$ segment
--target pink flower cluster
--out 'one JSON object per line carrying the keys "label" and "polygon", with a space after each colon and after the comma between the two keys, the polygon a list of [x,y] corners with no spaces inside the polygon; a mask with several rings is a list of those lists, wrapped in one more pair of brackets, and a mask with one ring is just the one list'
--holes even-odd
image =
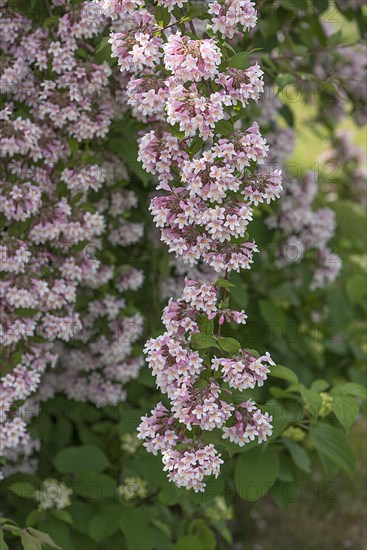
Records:
{"label": "pink flower cluster", "polygon": [[213,39],[197,40],[192,40],[185,36],[181,35],[179,30],[176,34],[169,36],[168,41],[163,47],[165,68],[172,73],[175,78],[183,83],[190,81],[198,82],[202,80],[213,79],[218,73],[218,67],[221,61],[221,54],[220,50]]}
{"label": "pink flower cluster", "polygon": [[241,30],[248,30],[256,26],[257,18],[257,13],[255,9],[255,4],[249,0],[224,0],[222,3],[215,0],[209,6],[209,12],[212,16],[213,30],[216,34],[218,32],[224,37],[232,38],[237,34],[241,35]]}
{"label": "pink flower cluster", "polygon": [[329,208],[320,208],[314,211],[312,207],[317,193],[317,183],[314,172],[309,172],[298,181],[293,179],[286,185],[286,194],[281,203],[278,213],[268,218],[267,223],[271,228],[279,227],[283,233],[284,239],[278,261],[279,265],[294,263],[299,263],[308,251],[313,251],[316,266],[314,269],[311,284],[311,289],[316,289],[322,287],[326,284],[335,280],[339,273],[342,265],[340,257],[329,249],[327,243],[333,236],[335,232],[335,213]]}
{"label": "pink flower cluster", "polygon": [[248,350],[242,350],[230,358],[220,358],[214,357],[212,364],[212,368],[215,372],[221,368],[223,380],[228,383],[229,387],[242,391],[249,388],[254,389],[256,385],[261,387],[266,379],[270,370],[270,366],[274,364],[268,352],[263,356],[256,358]]}
{"label": "pink flower cluster", "polygon": [[[250,100],[257,101],[263,89],[262,72],[257,64],[241,71],[222,64],[224,57],[218,34],[229,38],[256,25],[256,13],[253,3],[247,0],[231,0],[220,3],[213,1],[206,16],[212,22],[213,38],[198,39],[194,34],[186,37],[176,23],[162,23],[144,10],[134,12],[131,19],[137,23],[127,26],[119,17],[113,24],[116,30],[111,36],[112,52],[123,71],[131,74],[127,87],[128,101],[139,118],[148,122],[152,127],[141,137],[138,157],[146,171],[157,177],[161,194],[151,200],[151,209],[155,223],[161,230],[161,238],[178,257],[193,266],[202,261],[227,277],[231,271],[250,267],[257,244],[248,240],[247,229],[253,217],[253,207],[278,198],[282,188],[280,171],[262,168],[269,149],[255,121],[247,130],[233,124],[234,108],[246,107]],[[260,443],[271,433],[271,418],[246,401],[239,405],[232,402],[232,388],[240,391],[262,385],[273,363],[268,353],[258,358],[244,348],[228,354],[220,329],[224,323],[245,324],[247,316],[244,311],[231,311],[228,297],[230,284],[200,282],[187,278],[180,300],[170,300],[161,317],[167,332],[146,343],[147,359],[160,389],[170,402],[170,409],[160,403],[141,423],[138,433],[148,451],[161,454],[169,479],[181,487],[203,492],[206,476],[219,474],[221,459],[213,444],[203,442],[201,434],[216,429],[222,430],[222,435],[242,444],[257,437]],[[182,7],[181,0],[159,2],[170,10],[176,6]],[[112,9],[113,17],[125,3],[116,0]],[[195,33],[194,22],[190,23],[191,31]]]}
{"label": "pink flower cluster", "polygon": [[235,415],[235,424],[230,427],[225,427],[223,430],[223,438],[228,439],[241,447],[257,438],[259,443],[267,440],[267,437],[271,435],[272,431],[272,427],[271,422],[272,418],[267,412],[263,414],[256,406],[253,400],[249,400],[238,406]]}

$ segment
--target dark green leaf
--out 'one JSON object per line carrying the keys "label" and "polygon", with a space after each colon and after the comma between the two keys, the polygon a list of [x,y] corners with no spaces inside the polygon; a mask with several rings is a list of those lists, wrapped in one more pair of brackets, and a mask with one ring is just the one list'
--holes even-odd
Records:
{"label": "dark green leaf", "polygon": [[235,470],[235,479],[236,491],[243,499],[252,501],[257,500],[269,490],[276,480],[279,468],[279,458],[278,453],[274,448],[270,447],[258,446],[239,456]]}
{"label": "dark green leaf", "polygon": [[241,349],[241,344],[236,339],[229,337],[223,338],[225,337],[219,337],[217,340],[219,345],[222,350],[227,352],[228,353],[233,354],[237,352]]}
{"label": "dark green leaf", "polygon": [[349,444],[344,433],[329,424],[320,422],[312,426],[310,430],[310,437],[320,455],[325,455],[338,466],[346,471],[351,478],[354,475],[356,462],[354,453]]}
{"label": "dark green leaf", "polygon": [[88,470],[96,472],[100,472],[107,468],[109,464],[109,462],[102,450],[97,447],[90,445],[83,445],[76,447],[71,447],[64,449],[58,453],[54,459],[54,464],[57,470],[63,473],[82,473]]}

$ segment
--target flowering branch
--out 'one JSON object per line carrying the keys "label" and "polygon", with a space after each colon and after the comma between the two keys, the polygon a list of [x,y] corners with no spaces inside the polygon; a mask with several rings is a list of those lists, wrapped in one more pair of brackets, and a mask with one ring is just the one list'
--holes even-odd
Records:
{"label": "flowering branch", "polygon": [[[276,199],[282,189],[280,170],[266,171],[260,168],[266,158],[268,147],[255,121],[249,128],[240,128],[241,112],[251,100],[257,101],[263,89],[262,72],[257,64],[249,67],[246,60],[239,68],[227,58],[231,46],[224,41],[255,26],[256,18],[254,4],[248,0],[230,0],[220,3],[215,0],[209,4],[207,14],[200,9],[198,24],[207,18],[209,38],[195,39],[184,35],[187,22],[194,33],[195,6],[189,6],[185,19],[181,15],[182,1],[161,0],[153,15],[153,8],[139,0],[133,2],[101,0],[99,6],[115,18],[114,26],[119,31],[111,33],[112,55],[116,57],[121,70],[128,78],[126,89],[129,103],[136,117],[147,122],[152,128],[140,139],[139,158],[146,171],[156,176],[161,194],[152,199],[150,208],[156,225],[161,228],[161,238],[175,254],[191,266],[202,262],[211,266],[219,275],[225,271],[225,278],[219,278],[215,284],[202,284],[187,277],[181,299],[169,301],[162,318],[167,332],[146,343],[147,359],[161,391],[167,395],[170,405],[158,404],[149,416],[144,416],[138,433],[148,451],[156,454],[160,451],[169,479],[178,485],[201,492],[205,487],[204,477],[212,474],[218,476],[222,460],[213,443],[207,443],[207,432],[220,429],[223,437],[241,446],[256,438],[260,444],[271,434],[271,416],[262,413],[251,398],[236,404],[233,393],[262,386],[273,363],[268,353],[262,356],[241,346],[235,339],[220,336],[223,323],[246,323],[246,313],[229,308],[229,297],[232,284],[226,279],[232,270],[249,269],[257,248],[255,242],[248,240],[247,228],[253,217],[253,206]],[[117,18],[120,11],[129,13],[131,20],[126,24]],[[158,32],[160,28],[170,29],[167,37]],[[176,29],[171,23],[172,16],[176,18]]]}

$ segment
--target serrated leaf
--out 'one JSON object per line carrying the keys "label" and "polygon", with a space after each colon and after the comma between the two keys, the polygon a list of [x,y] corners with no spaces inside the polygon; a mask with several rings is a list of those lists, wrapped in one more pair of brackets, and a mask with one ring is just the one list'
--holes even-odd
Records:
{"label": "serrated leaf", "polygon": [[351,382],[346,383],[342,383],[337,385],[332,388],[331,392],[330,392],[332,396],[343,395],[349,395],[361,398],[365,400],[367,399],[366,392],[366,388],[362,385],[357,383]]}

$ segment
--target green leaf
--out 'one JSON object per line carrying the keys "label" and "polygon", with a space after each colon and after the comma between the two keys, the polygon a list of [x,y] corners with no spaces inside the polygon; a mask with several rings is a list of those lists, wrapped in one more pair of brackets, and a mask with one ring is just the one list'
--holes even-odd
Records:
{"label": "green leaf", "polygon": [[157,6],[154,13],[156,21],[157,21],[158,25],[162,28],[166,27],[170,22],[171,18],[171,16],[167,8],[166,8],[162,6]]}
{"label": "green leaf", "polygon": [[195,534],[200,540],[202,545],[205,550],[215,550],[216,546],[216,539],[214,534],[212,530],[208,528],[204,520],[194,520],[190,525],[189,530],[189,534]]}
{"label": "green leaf", "polygon": [[307,409],[315,420],[318,416],[322,405],[322,400],[320,395],[317,391],[300,386],[299,390],[301,394],[303,400]]}
{"label": "green leaf", "polygon": [[366,389],[363,385],[352,382],[342,383],[335,386],[331,391],[331,396],[344,395],[349,395],[361,398],[366,400]]}
{"label": "green leaf", "polygon": [[221,349],[226,352],[232,354],[238,352],[241,348],[241,344],[236,339],[229,337],[223,338],[225,337],[218,337],[217,341]]}
{"label": "green leaf", "polygon": [[235,285],[229,281],[225,279],[221,278],[218,278],[215,283],[217,287],[218,286],[224,288],[229,291],[230,291],[231,288],[235,287]]}
{"label": "green leaf", "polygon": [[279,113],[287,123],[289,127],[294,127],[294,116],[292,111],[287,105],[283,105],[278,111]]}
{"label": "green leaf", "polygon": [[42,543],[40,539],[33,536],[26,530],[22,530],[21,533],[21,540],[22,546],[24,550],[42,550]]}
{"label": "green leaf", "polygon": [[277,438],[285,429],[298,415],[299,418],[299,412],[294,403],[288,408],[278,401],[272,400],[268,402],[267,401],[266,405],[261,407],[262,412],[267,412],[273,418],[272,423],[273,428],[273,432],[270,438],[273,439]]}
{"label": "green leaf", "polygon": [[27,531],[31,533],[31,535],[40,540],[42,544],[46,544],[52,548],[59,549],[61,550],[59,546],[53,541],[49,534],[43,532],[39,530],[38,530],[31,527],[27,528]]}
{"label": "green leaf", "polygon": [[356,462],[354,453],[350,446],[344,433],[329,424],[321,422],[311,426],[309,434],[311,439],[320,455],[325,455],[341,468],[345,470],[350,477],[353,477],[355,470]]}
{"label": "green leaf", "polygon": [[270,447],[258,446],[239,456],[235,469],[235,476],[234,476],[237,493],[245,500],[253,501],[257,500],[269,490],[276,480],[279,468],[279,458],[278,453],[274,448]]}
{"label": "green leaf", "polygon": [[66,473],[82,473],[88,470],[96,472],[100,472],[104,470],[109,466],[109,462],[102,450],[95,446],[89,445],[83,445],[76,447],[71,447],[64,449],[58,453],[54,459],[54,465],[59,472]]}
{"label": "green leaf", "polygon": [[308,473],[311,471],[311,463],[310,458],[306,450],[300,445],[292,441],[287,438],[283,438],[282,441],[285,447],[286,447],[290,454],[294,463],[295,463],[297,467],[304,471]]}
{"label": "green leaf", "polygon": [[205,16],[207,13],[207,8],[206,4],[202,3],[196,3],[195,1],[195,4],[191,5],[188,10],[185,14],[183,18],[183,22],[188,21],[190,21],[201,16]]}
{"label": "green leaf", "polygon": [[154,539],[152,538],[154,534],[153,530],[149,523],[150,521],[150,516],[149,509],[146,507],[133,508],[125,507],[122,512],[119,523],[121,529],[124,534],[127,544],[128,550],[152,550],[154,546]]}
{"label": "green leaf", "polygon": [[107,47],[109,46],[109,41],[110,37],[109,36],[106,36],[102,37],[101,41],[98,47],[96,48],[95,53],[97,53],[97,54],[103,50]]}
{"label": "green leaf", "polygon": [[277,480],[271,490],[272,496],[277,506],[283,509],[289,508],[289,506],[298,502],[302,494],[299,485],[293,482],[285,482]]}
{"label": "green leaf", "polygon": [[285,380],[291,383],[298,383],[298,378],[296,374],[290,369],[289,368],[282,365],[274,365],[276,366],[272,366],[270,372],[270,376],[281,379]]}
{"label": "green leaf", "polygon": [[119,519],[121,515],[123,509],[121,505],[116,504],[112,504],[106,506],[99,512],[92,517],[89,523],[89,533],[92,539],[97,542],[101,542],[105,539],[114,534],[119,528]]}
{"label": "green leaf", "polygon": [[232,123],[228,120],[221,120],[215,124],[215,128],[214,130],[215,134],[219,134],[224,137],[228,136],[234,132],[234,127]]}
{"label": "green leaf", "polygon": [[63,509],[59,510],[57,509],[53,509],[52,511],[51,509],[51,514],[54,518],[69,524],[72,525],[73,521],[72,517],[68,511]]}
{"label": "green leaf", "polygon": [[280,457],[280,461],[278,474],[277,479],[283,482],[293,482],[295,478],[294,477],[292,470],[293,465],[290,458],[289,457],[285,455],[281,455]]}
{"label": "green leaf", "polygon": [[317,392],[321,392],[327,390],[330,386],[329,382],[323,379],[318,379],[314,381],[313,381],[311,385],[311,389],[317,391]]}
{"label": "green leaf", "polygon": [[359,408],[358,404],[355,398],[350,396],[337,396],[333,398],[333,411],[340,423],[343,427],[347,434],[349,433],[351,428],[355,421],[358,414]]}
{"label": "green leaf", "polygon": [[32,527],[36,525],[40,522],[42,518],[44,518],[46,513],[45,511],[41,511],[36,509],[37,510],[32,510],[28,515],[26,519],[25,524],[27,527]]}
{"label": "green leaf", "polygon": [[348,280],[346,284],[346,288],[348,296],[350,300],[353,304],[357,304],[366,294],[367,290],[365,282],[365,278],[361,275],[356,274],[356,275],[351,276]]}
{"label": "green leaf", "polygon": [[217,343],[215,338],[214,337],[207,334],[199,333],[197,334],[193,334],[191,340],[191,344],[194,349],[206,349],[212,347],[217,347]]}
{"label": "green leaf", "polygon": [[0,530],[0,550],[9,550],[9,547],[5,540],[4,536],[4,532],[1,528]]}
{"label": "green leaf", "polygon": [[116,482],[114,478],[106,474],[86,470],[77,473],[74,486],[74,493],[79,495],[84,498],[91,499],[95,498],[97,494],[100,499],[113,498],[116,490]]}
{"label": "green leaf", "polygon": [[174,550],[207,550],[203,545],[201,539],[196,535],[187,535],[182,537],[178,540],[174,546]]}
{"label": "green leaf", "polygon": [[29,499],[33,499],[35,490],[35,487],[31,484],[28,482],[24,482],[20,481],[10,485],[9,489],[18,496],[22,498]]}
{"label": "green leaf", "polygon": [[69,508],[69,510],[73,520],[73,529],[80,533],[87,535],[89,534],[89,522],[94,513],[89,503],[88,504],[79,500],[74,499],[74,500]]}
{"label": "green leaf", "polygon": [[231,58],[230,58],[228,62],[228,66],[229,68],[233,68],[241,70],[248,68],[249,62],[249,58],[250,52],[248,51],[244,51],[246,52],[241,52],[236,54]]}
{"label": "green leaf", "polygon": [[276,78],[276,82],[278,85],[281,92],[286,86],[287,86],[293,83],[295,78],[293,74],[278,74]]}
{"label": "green leaf", "polygon": [[209,335],[209,336],[213,335],[214,329],[214,320],[209,320],[207,316],[203,315],[204,316],[198,316],[198,317],[197,321],[200,329],[200,333],[202,334]]}
{"label": "green leaf", "polygon": [[260,300],[259,305],[260,313],[263,318],[269,325],[276,335],[281,336],[288,323],[286,315],[282,309],[271,302],[266,300]]}

